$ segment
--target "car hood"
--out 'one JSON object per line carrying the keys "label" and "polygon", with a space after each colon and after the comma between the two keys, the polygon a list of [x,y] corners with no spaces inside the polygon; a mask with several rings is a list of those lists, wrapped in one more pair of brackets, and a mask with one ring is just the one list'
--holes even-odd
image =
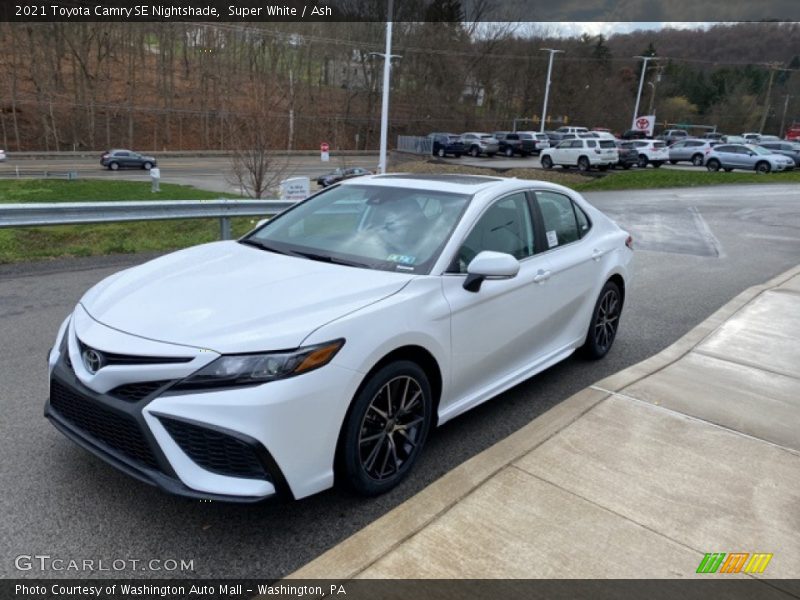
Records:
{"label": "car hood", "polygon": [[412,279],[413,275],[343,266],[276,254],[234,242],[216,242],[173,253],[113,275],[95,286],[79,302],[97,322],[127,333],[155,340],[209,349],[222,353],[253,352],[297,347],[315,329],[340,317],[398,292]]}

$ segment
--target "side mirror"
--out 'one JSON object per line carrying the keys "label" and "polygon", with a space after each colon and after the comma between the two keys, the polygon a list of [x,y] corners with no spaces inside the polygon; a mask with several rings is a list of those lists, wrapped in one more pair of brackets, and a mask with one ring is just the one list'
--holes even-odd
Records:
{"label": "side mirror", "polygon": [[520,264],[518,260],[510,254],[491,251],[482,251],[470,262],[467,268],[467,276],[463,285],[464,289],[473,292],[479,292],[483,280],[488,279],[509,279],[514,277],[519,273]]}

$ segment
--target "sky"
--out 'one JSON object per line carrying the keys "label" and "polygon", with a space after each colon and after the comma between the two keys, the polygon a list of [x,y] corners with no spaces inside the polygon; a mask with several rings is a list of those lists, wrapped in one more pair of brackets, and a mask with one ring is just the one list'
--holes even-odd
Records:
{"label": "sky", "polygon": [[546,26],[551,26],[559,37],[568,37],[579,36],[585,33],[592,35],[602,34],[607,37],[616,33],[627,33],[637,30],[655,30],[667,28],[682,29],[706,29],[716,23],[704,22],[572,22],[568,23],[547,23]]}

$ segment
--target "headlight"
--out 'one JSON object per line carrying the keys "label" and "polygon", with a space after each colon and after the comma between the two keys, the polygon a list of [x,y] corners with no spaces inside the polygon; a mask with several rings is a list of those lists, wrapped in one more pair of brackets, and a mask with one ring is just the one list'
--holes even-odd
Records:
{"label": "headlight", "polygon": [[177,390],[200,389],[206,388],[254,385],[298,375],[321,367],[329,363],[345,343],[344,338],[333,341],[285,352],[233,355],[223,355],[170,389]]}

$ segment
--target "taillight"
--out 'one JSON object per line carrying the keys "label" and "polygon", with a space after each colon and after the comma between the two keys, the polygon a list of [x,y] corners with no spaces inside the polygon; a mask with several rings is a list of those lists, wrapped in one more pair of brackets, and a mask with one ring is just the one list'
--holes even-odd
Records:
{"label": "taillight", "polygon": [[631,250],[633,250],[633,239],[631,235],[629,235],[626,240],[625,243],[626,246]]}

